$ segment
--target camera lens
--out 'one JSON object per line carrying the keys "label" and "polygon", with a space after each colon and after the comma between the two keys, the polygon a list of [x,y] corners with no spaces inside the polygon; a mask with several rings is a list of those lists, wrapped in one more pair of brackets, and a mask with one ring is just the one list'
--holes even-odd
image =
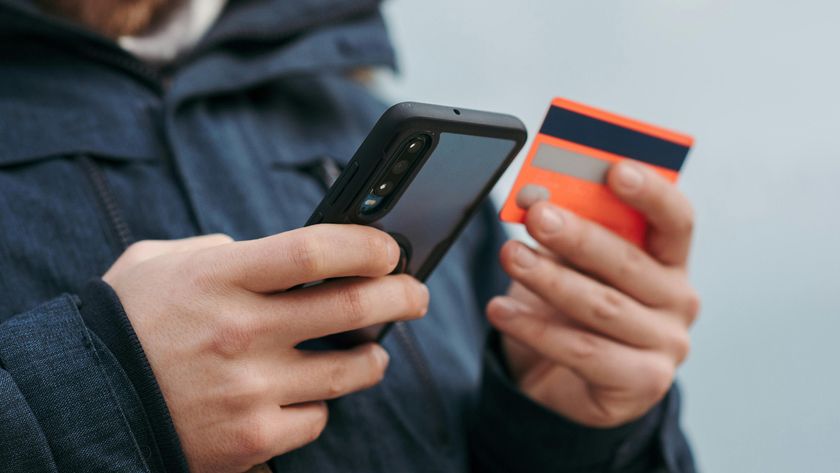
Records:
{"label": "camera lens", "polygon": [[386,196],[392,191],[394,187],[394,183],[389,181],[385,181],[380,183],[375,186],[373,190],[373,194],[379,196]]}
{"label": "camera lens", "polygon": [[408,168],[410,164],[409,161],[405,160],[399,160],[391,169],[391,173],[396,175],[400,175],[404,173]]}
{"label": "camera lens", "polygon": [[417,137],[410,141],[406,149],[409,154],[415,154],[422,150],[425,143],[425,139],[421,137]]}
{"label": "camera lens", "polygon": [[385,198],[373,194],[369,194],[361,203],[360,208],[361,213],[367,215],[375,212],[383,200]]}

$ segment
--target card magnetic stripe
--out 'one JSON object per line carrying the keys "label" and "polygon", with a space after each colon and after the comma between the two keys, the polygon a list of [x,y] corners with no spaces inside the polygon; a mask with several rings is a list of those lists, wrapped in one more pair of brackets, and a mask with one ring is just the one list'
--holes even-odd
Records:
{"label": "card magnetic stripe", "polygon": [[690,147],[599,119],[554,105],[550,109],[539,133],[613,154],[629,158],[678,172],[681,168],[688,154]]}

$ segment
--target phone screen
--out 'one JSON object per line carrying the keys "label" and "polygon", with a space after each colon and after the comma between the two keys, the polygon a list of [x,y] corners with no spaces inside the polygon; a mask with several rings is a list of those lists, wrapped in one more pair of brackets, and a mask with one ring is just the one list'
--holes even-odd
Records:
{"label": "phone screen", "polygon": [[390,210],[374,225],[403,239],[411,247],[406,273],[425,278],[441,252],[445,251],[457,228],[475,205],[482,192],[494,179],[517,144],[512,140],[491,137],[440,132],[436,145],[417,174]]}

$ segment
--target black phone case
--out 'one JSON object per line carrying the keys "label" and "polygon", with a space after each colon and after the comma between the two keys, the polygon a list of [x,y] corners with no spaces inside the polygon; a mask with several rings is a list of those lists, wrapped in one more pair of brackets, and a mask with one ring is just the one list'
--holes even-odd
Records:
{"label": "black phone case", "polygon": [[[452,231],[439,240],[432,253],[415,272],[406,271],[422,282],[429,276],[507,168],[527,141],[527,132],[522,122],[511,115],[411,102],[405,102],[393,106],[384,113],[307,222],[307,226],[322,223],[350,223],[376,226],[376,219],[370,219],[357,213],[357,206],[367,193],[372,182],[389,162],[392,156],[407,139],[420,133],[433,137],[432,150],[426,154],[426,160],[431,156],[441,133],[497,138],[514,142],[512,148],[502,163],[469,204],[466,212]],[[332,345],[349,346],[381,339],[388,327],[375,326],[369,328],[328,337]],[[400,199],[424,165],[425,161],[414,168],[407,184],[402,186],[383,209],[387,213]],[[411,258],[411,249],[414,245],[416,236],[392,233],[399,244],[406,260]],[[406,268],[405,260],[399,266]]]}

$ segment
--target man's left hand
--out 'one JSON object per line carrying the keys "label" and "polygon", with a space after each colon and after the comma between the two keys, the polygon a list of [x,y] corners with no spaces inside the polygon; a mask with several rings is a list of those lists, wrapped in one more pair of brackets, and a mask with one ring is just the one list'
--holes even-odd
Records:
{"label": "man's left hand", "polygon": [[686,268],[693,227],[693,211],[687,199],[670,183],[649,168],[629,161],[615,165],[608,174],[608,186],[618,197],[641,212],[649,222],[646,249],[638,248],[610,231],[547,202],[536,203],[528,210],[526,226],[531,236],[545,248],[537,252],[520,242],[510,241],[501,250],[501,264],[515,281],[509,295],[492,299],[487,310],[490,322],[503,334],[503,345],[512,373],[521,389],[534,400],[571,420],[592,427],[615,427],[639,418],[659,402],[671,387],[678,367],[690,351],[688,330],[699,312],[699,298],[688,281]]}

